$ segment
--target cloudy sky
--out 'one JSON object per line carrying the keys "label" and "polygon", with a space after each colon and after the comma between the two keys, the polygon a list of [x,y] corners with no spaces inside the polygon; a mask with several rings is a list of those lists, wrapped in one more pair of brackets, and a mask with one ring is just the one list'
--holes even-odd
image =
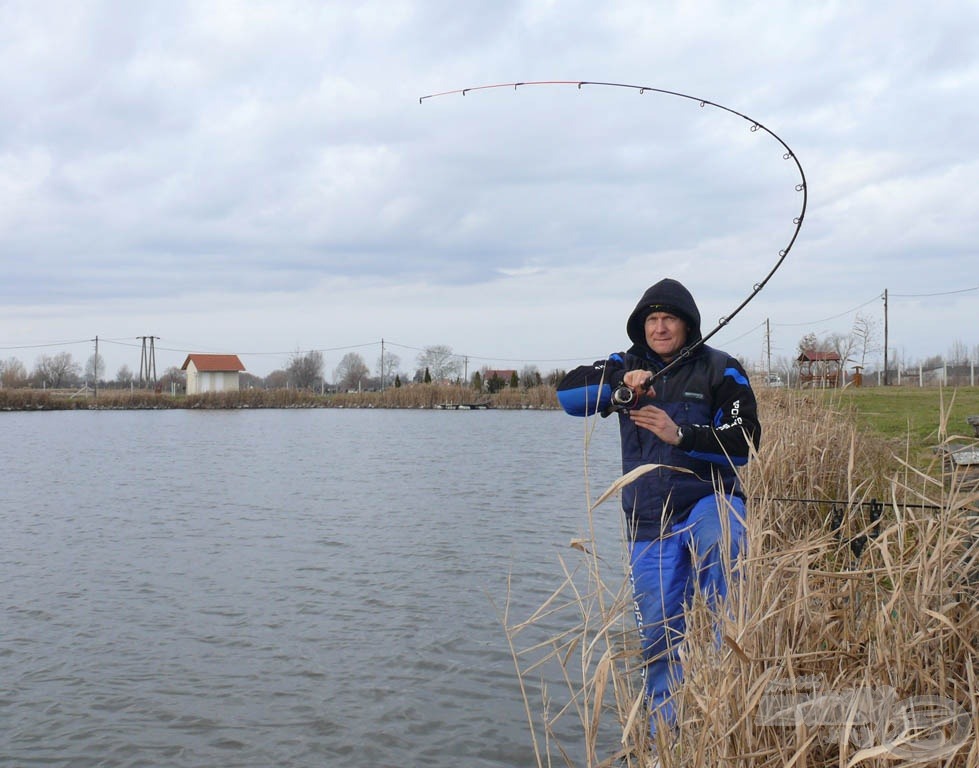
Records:
{"label": "cloudy sky", "polygon": [[296,351],[322,350],[328,375],[347,351],[359,352],[373,369],[384,344],[410,372],[421,348],[440,343],[467,357],[470,371],[482,366],[564,368],[625,347],[624,321],[644,288],[666,275],[681,280],[695,293],[708,329],[733,310],[772,269],[792,236],[803,201],[798,170],[778,141],[735,114],[685,98],[623,88],[557,85],[491,89],[418,101],[424,95],[485,84],[547,80],[615,82],[671,90],[733,109],[768,127],[796,153],[808,181],[808,207],[798,239],[767,285],[711,342],[752,362],[765,359],[767,320],[773,358],[791,356],[802,334],[848,333],[858,312],[882,327],[887,289],[890,346],[908,361],[979,344],[979,191],[979,6],[971,0],[943,2],[587,2],[583,0],[466,0],[66,2],[0,1],[0,359],[18,357],[30,370],[38,356],[65,350],[84,363],[98,335],[110,379],[122,364],[139,371],[141,336],[155,336],[158,370],[182,363],[187,352],[236,352],[258,376],[285,366]]}

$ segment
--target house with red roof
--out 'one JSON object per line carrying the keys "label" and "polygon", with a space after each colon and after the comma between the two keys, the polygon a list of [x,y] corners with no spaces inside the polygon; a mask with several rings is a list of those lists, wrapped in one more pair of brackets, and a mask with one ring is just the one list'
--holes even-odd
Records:
{"label": "house with red roof", "polygon": [[187,395],[214,392],[239,391],[239,373],[246,370],[237,355],[231,354],[194,354],[188,355],[180,370],[187,371],[186,391]]}
{"label": "house with red roof", "polygon": [[485,369],[483,373],[483,387],[492,394],[510,385],[516,371],[512,369]]}

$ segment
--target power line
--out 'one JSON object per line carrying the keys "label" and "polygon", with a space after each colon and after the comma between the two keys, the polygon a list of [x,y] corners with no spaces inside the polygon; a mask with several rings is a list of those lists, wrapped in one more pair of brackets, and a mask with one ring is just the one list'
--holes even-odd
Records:
{"label": "power line", "polygon": [[[333,347],[311,348],[307,350],[269,351],[239,351],[234,354],[249,356],[284,356],[294,354],[298,351],[332,352],[380,345],[380,342],[370,342],[362,344]],[[187,354],[201,351],[201,347],[197,345],[181,347],[155,345],[157,350]],[[120,346],[141,347],[140,337],[136,337],[136,341],[99,339],[101,340],[114,343]]]}
{"label": "power line", "polygon": [[[239,351],[235,353],[241,356],[268,356],[279,357],[292,355],[299,351],[330,353],[372,347],[381,347],[382,341],[371,342],[331,347],[314,347],[304,350],[270,351]],[[468,354],[463,352],[452,351],[450,356],[466,359],[484,361],[494,361],[514,363],[578,363],[585,357],[551,359],[529,358],[510,358],[497,356]],[[196,351],[200,351],[200,347],[179,347],[156,345],[155,350],[188,354]],[[420,353],[426,352],[427,347],[419,347],[386,340],[382,344],[389,346]],[[141,347],[140,336],[133,342],[118,340],[105,340],[122,346]],[[587,359],[601,359],[604,355],[600,354]]]}
{"label": "power line", "polygon": [[776,327],[795,327],[820,324],[821,323],[836,319],[850,314],[876,301],[880,301],[883,295],[879,294],[865,302],[853,308],[832,316],[818,320],[814,320],[805,322],[791,323],[775,323]]}
{"label": "power line", "polygon": [[68,341],[49,342],[25,345],[0,346],[0,350],[5,350],[35,349],[62,346],[66,346],[91,343],[92,339],[84,339],[80,340]]}
{"label": "power line", "polygon": [[748,331],[734,338],[725,341],[726,345],[732,344],[752,334],[760,328],[764,327],[768,321],[763,321]]}
{"label": "power line", "polygon": [[[566,358],[556,359],[524,358],[509,358],[496,356],[478,355],[455,352],[450,353],[454,357],[467,358],[471,360],[494,361],[517,363],[562,363],[581,362],[585,357]],[[388,345],[423,353],[427,348],[420,348],[402,344],[396,342],[386,341]],[[602,359],[605,355],[604,353],[588,358],[589,360]]]}
{"label": "power line", "polygon": [[963,293],[973,292],[979,290],[979,286],[943,292],[920,294],[900,294],[890,293],[890,297],[909,298],[920,298],[944,296]]}
{"label": "power line", "polygon": [[[242,356],[259,356],[282,357],[292,355],[298,352],[311,352],[330,353],[381,346],[381,341],[370,342],[330,347],[312,347],[301,350],[297,349],[277,351],[238,351],[234,353]],[[462,352],[451,351],[451,357],[482,361],[494,361],[514,363],[578,363],[586,357],[542,359],[538,358],[513,358],[485,355],[475,355]],[[100,337],[100,343],[110,343],[121,347],[144,348],[143,337],[127,337],[115,339],[107,339]],[[171,346],[155,345],[155,350],[185,354],[202,351],[200,345],[190,345],[184,342],[184,346]],[[0,347],[0,350],[9,349],[27,349],[45,346],[62,346],[70,344],[90,343],[91,339],[72,342],[54,342],[47,344]],[[423,354],[428,347],[421,347],[385,340],[382,344]],[[586,358],[588,359],[601,359],[605,353]]]}

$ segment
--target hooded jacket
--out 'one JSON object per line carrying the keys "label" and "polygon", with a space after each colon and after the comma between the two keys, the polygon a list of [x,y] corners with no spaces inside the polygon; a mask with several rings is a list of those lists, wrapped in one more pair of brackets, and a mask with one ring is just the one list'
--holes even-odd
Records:
{"label": "hooded jacket", "polygon": [[568,372],[558,386],[558,400],[569,415],[584,416],[608,413],[613,390],[620,386],[627,371],[640,369],[658,373],[667,363],[648,346],[645,336],[645,318],[654,311],[669,312],[687,323],[686,349],[680,353],[681,361],[654,381],[654,392],[640,396],[632,407],[653,405],[665,411],[684,433],[678,447],[660,440],[652,431],[635,426],[625,411],[619,413],[623,474],[646,464],[664,465],[643,475],[623,489],[622,500],[630,537],[635,541],[659,538],[685,519],[695,502],[722,489],[725,494],[744,496],[735,468],[746,463],[753,447],[757,448],[760,438],[756,401],[743,367],[727,354],[703,344],[691,352],[686,351],[702,339],[700,312],[690,292],[676,280],[664,279],[647,289],[628,318],[626,329],[632,344],[629,350]]}

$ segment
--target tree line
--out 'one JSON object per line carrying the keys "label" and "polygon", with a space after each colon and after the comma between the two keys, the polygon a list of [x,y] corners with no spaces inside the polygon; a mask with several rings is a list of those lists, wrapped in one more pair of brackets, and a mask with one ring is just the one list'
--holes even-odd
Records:
{"label": "tree line", "polygon": [[404,370],[399,354],[383,353],[378,358],[372,371],[361,354],[354,352],[346,353],[332,372],[332,379],[327,383],[322,355],[319,351],[296,352],[285,369],[271,372],[263,382],[271,388],[326,389],[339,392],[372,391],[411,384],[438,383],[465,384],[478,391],[494,392],[506,386],[528,388],[545,384],[554,385],[564,376],[564,371],[554,370],[544,376],[535,365],[526,365],[518,372],[514,369],[504,382],[495,371],[484,366],[469,373],[465,357],[454,353],[450,346],[442,345],[425,347],[417,357],[413,370]]}
{"label": "tree line", "polygon": [[[553,370],[544,374],[534,365],[526,365],[507,379],[494,378],[486,366],[470,372],[465,358],[444,344],[423,348],[411,367],[406,368],[398,354],[382,352],[372,369],[358,352],[347,353],[330,373],[326,371],[323,355],[320,351],[294,352],[286,366],[262,377],[246,372],[239,375],[242,388],[291,389],[315,391],[372,391],[424,382],[466,384],[477,391],[494,392],[505,387],[529,388],[543,384],[555,386],[563,376],[564,370]],[[156,382],[141,381],[128,365],[120,366],[113,379],[107,378],[103,356],[91,355],[82,365],[67,352],[38,356],[31,370],[16,357],[0,360],[0,388],[64,389],[91,386],[123,388],[157,386],[166,391],[184,391],[186,383],[185,372],[176,366],[167,367]],[[794,356],[778,355],[762,362],[761,369],[764,373],[779,373],[791,380],[797,367],[796,361],[802,352],[835,352],[845,369],[862,368],[866,376],[882,370],[883,345],[880,321],[858,313],[849,333],[806,334],[799,340]],[[912,370],[937,371],[945,366],[966,368],[979,360],[979,345],[970,347],[956,339],[945,354],[931,355],[917,361],[901,354],[900,348],[889,345],[888,368],[891,372]],[[748,370],[759,370],[757,366],[742,360]]]}
{"label": "tree line", "polygon": [[[486,366],[469,372],[465,357],[457,354],[447,345],[433,345],[423,349],[416,358],[414,368],[405,370],[399,355],[385,351],[377,360],[372,371],[363,356],[356,352],[346,353],[328,377],[323,356],[320,351],[294,352],[285,368],[275,370],[262,378],[247,372],[239,374],[241,388],[292,389],[325,392],[373,391],[412,384],[429,383],[465,384],[478,391],[495,392],[505,387],[530,387],[556,384],[564,376],[564,371],[554,370],[544,376],[535,365],[525,365],[519,372],[514,370],[505,380]],[[126,364],[121,366],[112,380],[106,377],[104,360],[101,355],[92,355],[82,366],[69,352],[38,356],[31,371],[16,356],[0,361],[0,388],[64,389],[90,386],[126,388],[154,385],[166,391],[183,391],[186,385],[186,373],[177,366],[167,367],[156,382],[141,381]]]}

